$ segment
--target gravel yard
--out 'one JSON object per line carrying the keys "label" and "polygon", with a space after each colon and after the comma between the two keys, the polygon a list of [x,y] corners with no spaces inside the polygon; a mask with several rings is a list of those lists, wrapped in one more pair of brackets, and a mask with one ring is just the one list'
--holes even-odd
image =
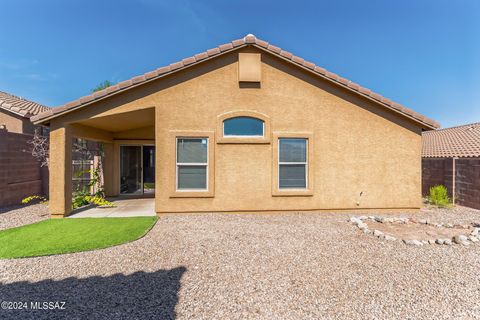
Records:
{"label": "gravel yard", "polygon": [[49,218],[48,213],[47,206],[40,204],[35,204],[37,205],[22,206],[0,207],[0,230],[7,229],[33,223]]}
{"label": "gravel yard", "polygon": [[[480,319],[480,244],[468,245],[411,247],[399,242],[385,242],[365,235],[347,220],[352,215],[316,213],[290,214],[216,214],[164,215],[146,237],[131,243],[102,250],[57,256],[0,261],[0,301],[65,301],[65,310],[56,311],[34,310],[22,311],[0,310],[0,319],[22,316],[38,319],[70,316],[77,319],[142,318],[217,319],[221,318],[316,319]],[[480,221],[480,211],[459,207],[452,210],[425,209],[416,217],[433,219],[446,223],[462,223]],[[4,214],[0,214],[4,227]],[[7,213],[16,218],[16,213]]]}

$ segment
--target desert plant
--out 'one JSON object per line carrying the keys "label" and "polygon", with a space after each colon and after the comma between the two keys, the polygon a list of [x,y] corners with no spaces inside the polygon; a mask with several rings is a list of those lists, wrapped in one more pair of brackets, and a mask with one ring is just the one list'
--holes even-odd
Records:
{"label": "desert plant", "polygon": [[429,194],[427,197],[427,199],[429,203],[439,207],[450,207],[452,203],[450,198],[448,195],[447,189],[445,186],[441,185],[435,185],[429,189]]}

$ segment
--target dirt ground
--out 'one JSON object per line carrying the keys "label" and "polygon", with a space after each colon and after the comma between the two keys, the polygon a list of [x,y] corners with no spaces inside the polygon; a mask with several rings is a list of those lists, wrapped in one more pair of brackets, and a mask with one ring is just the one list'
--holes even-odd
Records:
{"label": "dirt ground", "polygon": [[415,223],[381,223],[374,221],[367,221],[366,223],[371,231],[378,230],[386,234],[393,236],[398,239],[411,240],[435,240],[439,238],[445,239],[446,238],[450,239],[457,235],[469,235],[472,230],[458,227],[450,228],[442,227],[438,227],[430,225]]}

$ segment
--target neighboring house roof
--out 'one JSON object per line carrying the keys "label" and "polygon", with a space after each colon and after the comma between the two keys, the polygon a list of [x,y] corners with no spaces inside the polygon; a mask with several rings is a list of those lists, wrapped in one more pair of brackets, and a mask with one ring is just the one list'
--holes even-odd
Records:
{"label": "neighboring house roof", "polygon": [[337,84],[374,101],[381,105],[413,120],[420,124],[427,129],[434,129],[439,127],[438,123],[395,102],[340,76],[290,53],[255,37],[256,36],[250,34],[242,38],[219,46],[193,56],[135,77],[78,99],[34,117],[31,119],[36,123],[44,122],[60,115],[77,109],[126,90],[157,79],[202,62],[243,47],[248,46],[253,46],[265,51],[313,73],[321,77]]}
{"label": "neighboring house roof", "polygon": [[480,157],[480,122],[432,131],[424,132],[422,135],[422,157],[428,158],[437,157],[435,158],[456,157]]}
{"label": "neighboring house roof", "polygon": [[37,115],[43,112],[50,110],[50,108],[35,102],[27,100],[23,98],[4,92],[0,91],[0,109],[3,109],[15,114],[26,118],[30,118],[32,116]]}

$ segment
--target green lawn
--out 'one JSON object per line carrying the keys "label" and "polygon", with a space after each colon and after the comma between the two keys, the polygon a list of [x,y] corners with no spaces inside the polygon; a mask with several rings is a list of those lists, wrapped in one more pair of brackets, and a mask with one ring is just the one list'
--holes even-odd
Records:
{"label": "green lawn", "polygon": [[131,218],[96,218],[52,219],[42,221],[37,223],[15,228],[0,231],[0,258],[13,258],[28,257],[77,252],[109,247],[136,240],[146,234],[153,226],[157,220],[157,217],[133,217]]}

